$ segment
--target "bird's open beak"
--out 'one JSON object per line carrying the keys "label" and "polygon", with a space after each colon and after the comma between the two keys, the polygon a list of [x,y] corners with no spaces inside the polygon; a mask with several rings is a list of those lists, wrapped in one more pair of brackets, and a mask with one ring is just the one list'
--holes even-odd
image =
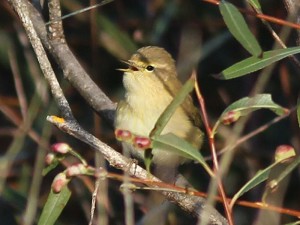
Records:
{"label": "bird's open beak", "polygon": [[126,72],[139,71],[138,67],[134,66],[132,62],[128,61],[121,60],[121,62],[122,62],[128,65],[129,67],[125,69],[121,68],[117,69],[116,70],[124,72]]}
{"label": "bird's open beak", "polygon": [[115,70],[119,71],[126,72],[132,71],[128,68],[126,69],[119,68]]}

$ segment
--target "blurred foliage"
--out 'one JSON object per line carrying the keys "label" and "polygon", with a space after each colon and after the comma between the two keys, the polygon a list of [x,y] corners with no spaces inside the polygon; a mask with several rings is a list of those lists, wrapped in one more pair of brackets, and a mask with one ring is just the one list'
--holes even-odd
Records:
{"label": "blurred foliage", "polygon": [[[216,6],[201,1],[165,0],[140,1],[134,0],[116,0],[108,5],[65,19],[63,23],[68,44],[92,78],[114,102],[120,100],[123,94],[121,73],[115,69],[124,67],[119,60],[128,58],[138,47],[149,45],[162,46],[172,54],[177,61],[180,77],[184,82],[194,67],[197,66],[198,81],[207,105],[208,113],[212,123],[216,121],[224,109],[231,103],[250,94],[261,74],[255,71],[252,75],[226,81],[212,77],[237,62],[249,57],[249,53],[230,35]],[[34,55],[21,24],[6,1],[1,1],[0,18],[0,153],[0,224],[36,224],[50,189],[53,178],[64,166],[60,166],[43,178],[41,174],[44,165],[43,158],[48,150],[49,144],[57,142],[67,142],[92,165],[106,165],[99,156],[95,157],[95,152],[86,145],[51,126],[46,120],[46,116],[57,112]],[[272,162],[276,146],[284,144],[293,145],[298,153],[300,146],[296,112],[289,117],[277,123],[262,133],[235,149],[234,159],[224,182],[229,196],[233,196],[259,169],[263,169]],[[288,57],[277,64],[263,92],[271,93],[273,100],[284,107],[290,108],[296,105],[300,84],[299,69]],[[83,127],[116,149],[121,150],[115,140],[112,128],[97,117],[74,88],[64,81],[62,75],[56,67],[57,74],[75,116]],[[72,196],[57,224],[67,225],[88,224],[90,207],[94,181],[90,179],[74,179],[69,186],[72,192]],[[124,212],[122,195],[119,191],[119,182],[108,180],[107,186],[101,186],[104,194],[108,188],[107,196],[101,195],[102,200],[97,224],[105,224],[105,215],[109,224],[124,224]],[[282,197],[283,205],[300,211],[299,189],[300,185],[299,170],[295,170],[285,182],[287,189],[273,194]],[[264,51],[273,49],[274,40],[261,21],[251,16],[245,16],[246,21]],[[182,170],[198,189],[205,192],[210,179],[200,165],[183,165]],[[244,225],[258,223],[260,212],[246,207],[237,206],[234,213],[236,224]],[[267,111],[254,112],[246,125],[244,133],[248,133],[277,116]],[[263,13],[284,19],[287,15],[282,1],[274,0],[261,1]],[[67,0],[61,1],[64,15],[88,6],[88,1]],[[135,215],[137,220],[142,217],[144,210],[141,203],[149,201],[147,193],[136,191]],[[245,194],[242,199],[250,201],[259,201],[263,194],[263,184]],[[229,128],[221,127],[217,139],[217,149],[222,149],[227,137],[234,135]],[[176,219],[171,215],[170,224],[194,224],[195,220],[185,215],[181,220],[178,211]],[[280,215],[280,224],[295,221],[294,217]],[[286,42],[288,46],[295,46],[295,34],[293,30],[291,36]],[[244,1],[231,1],[239,7],[247,7]],[[281,31],[281,26],[272,23],[273,29],[277,32]],[[42,10],[47,21],[47,6]],[[203,154],[208,154],[208,147],[204,146]],[[269,222],[275,216],[271,214]],[[67,163],[72,164],[71,158]]]}

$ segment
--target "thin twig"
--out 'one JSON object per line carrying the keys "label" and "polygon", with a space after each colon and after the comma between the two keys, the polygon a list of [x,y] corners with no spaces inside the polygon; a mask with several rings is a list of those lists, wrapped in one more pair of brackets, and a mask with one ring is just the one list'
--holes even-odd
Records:
{"label": "thin twig", "polygon": [[57,22],[58,22],[65,19],[78,14],[91,10],[104,5],[109,3],[115,0],[103,0],[103,1],[97,4],[93,5],[90,6],[80,10],[78,10],[64,16],[58,18],[54,20],[52,20],[45,24],[48,25],[52,23]]}
{"label": "thin twig", "polygon": [[[299,1],[289,0],[284,0],[284,3],[286,7],[288,13],[290,14],[297,15],[296,21],[299,25],[300,23],[300,19],[299,12],[300,6]],[[300,44],[300,31],[298,28],[297,32],[297,36],[296,41],[299,46]]]}
{"label": "thin twig", "polygon": [[[179,193],[185,193],[189,195],[199,196],[203,197],[207,197],[207,194],[205,193],[176,186],[159,182],[154,182],[150,180],[143,180],[136,178],[131,177],[129,178],[132,183],[148,185],[149,183],[149,186],[154,183],[158,186],[157,188],[145,187],[135,187],[135,189],[151,190],[152,191],[159,190],[163,190],[162,189]],[[300,217],[300,211],[295,210],[287,208],[283,208],[261,202],[252,202],[240,200],[236,201],[236,205],[238,205],[251,208],[268,210],[273,211],[292,216],[299,217]],[[107,173],[107,178],[113,179],[122,182],[124,178],[122,175],[113,173]],[[219,196],[214,196],[214,199],[219,202],[223,202],[222,198]],[[227,201],[230,202],[232,198],[228,198]]]}
{"label": "thin twig", "polygon": [[34,94],[34,95],[29,105],[28,112],[28,116],[23,120],[21,124],[18,124],[18,129],[11,144],[10,145],[4,156],[1,157],[1,162],[0,160],[1,165],[0,174],[1,174],[0,179],[0,194],[2,193],[4,189],[4,185],[6,181],[7,175],[15,159],[21,150],[26,137],[27,133],[31,126],[34,120],[38,114],[38,112],[40,104],[37,94]]}
{"label": "thin twig", "polygon": [[[243,9],[239,9],[240,11],[245,13],[267,21],[281,25],[290,27],[296,29],[300,29],[300,24],[293,23],[288,21],[284,20],[278,18],[263,14],[247,11]],[[204,0],[202,1],[210,3],[212,4],[219,5],[220,1],[218,0]]]}
{"label": "thin twig", "polygon": [[[92,81],[90,77],[82,67],[78,61],[69,48],[63,35],[63,30],[61,22],[56,22],[52,23],[49,27],[50,37],[46,31],[45,25],[39,13],[35,9],[34,7],[30,7],[30,18],[34,21],[34,25],[38,32],[43,42],[47,48],[51,53],[55,59],[57,63],[62,69],[65,77],[72,85],[84,98],[89,105],[99,114],[108,121],[112,126],[114,119],[114,113],[116,108],[116,104],[111,101],[96,84]],[[49,10],[51,15],[51,21],[55,21],[60,17],[61,13],[54,12],[57,10],[60,10],[59,2],[52,0],[49,6]]]}
{"label": "thin twig", "polygon": [[215,147],[214,139],[214,135],[211,128],[209,124],[209,120],[207,115],[206,110],[205,102],[202,96],[199,85],[198,85],[196,77],[196,73],[194,70],[192,76],[194,76],[196,81],[195,84],[195,89],[198,100],[200,105],[202,118],[203,118],[203,122],[206,129],[206,131],[208,135],[210,148],[214,166],[214,171],[216,175],[215,178],[217,179],[217,183],[221,197],[222,197],[223,203],[228,221],[230,225],[234,224],[231,210],[227,201],[227,199],[224,188],[222,183],[222,179],[220,175],[221,174],[219,170],[218,160]]}
{"label": "thin twig", "polygon": [[42,75],[40,70],[39,65],[36,59],[30,43],[24,30],[19,24],[15,24],[14,26],[18,36],[19,42],[21,43],[24,56],[27,62],[29,74],[32,78],[33,81],[35,85],[36,90],[34,91],[38,92],[39,96],[42,100],[44,104],[48,104],[49,102],[49,93],[47,84],[44,79],[43,75]]}
{"label": "thin twig", "polygon": [[[275,118],[261,126],[257,128],[251,132],[241,137],[235,142],[231,145],[224,148],[220,150],[217,154],[219,156],[223,154],[229,150],[234,149],[245,142],[252,138],[260,133],[261,133],[269,128],[273,125],[286,118],[291,114],[291,112],[295,111],[295,108],[289,110],[289,112],[283,115],[275,117]],[[210,155],[209,157],[205,157],[205,160],[212,160],[212,158]]]}
{"label": "thin twig", "polygon": [[98,178],[95,183],[95,188],[92,195],[92,200],[90,214],[90,218],[89,225],[92,225],[93,223],[94,214],[96,206],[97,199],[97,195],[99,188],[101,180]]}
{"label": "thin twig", "polygon": [[17,64],[17,60],[15,52],[15,48],[11,47],[8,53],[9,57],[10,67],[11,67],[14,80],[15,83],[15,87],[18,99],[20,105],[20,109],[23,119],[25,119],[27,115],[28,107],[28,106],[24,90],[22,83],[19,69]]}
{"label": "thin twig", "polygon": [[[281,39],[278,34],[277,34],[266,20],[262,19],[262,21],[266,26],[266,27],[269,31],[273,37],[278,43],[282,48],[286,49],[287,47],[283,41]],[[291,59],[292,59],[295,64],[298,68],[300,68],[300,64],[299,60],[294,56],[296,55],[292,55],[288,57]]]}

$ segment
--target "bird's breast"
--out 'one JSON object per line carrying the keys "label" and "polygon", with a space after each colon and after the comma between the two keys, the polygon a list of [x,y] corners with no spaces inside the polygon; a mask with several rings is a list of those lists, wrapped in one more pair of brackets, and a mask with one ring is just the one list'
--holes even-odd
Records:
{"label": "bird's breast", "polygon": [[153,96],[153,93],[146,94],[144,90],[141,90],[141,93],[137,94],[138,93],[132,94],[128,93],[125,99],[118,108],[116,122],[116,127],[120,129],[124,129],[129,130],[134,133],[138,135],[148,136],[155,124],[157,120],[161,114],[171,101],[173,99],[168,94],[159,96]]}

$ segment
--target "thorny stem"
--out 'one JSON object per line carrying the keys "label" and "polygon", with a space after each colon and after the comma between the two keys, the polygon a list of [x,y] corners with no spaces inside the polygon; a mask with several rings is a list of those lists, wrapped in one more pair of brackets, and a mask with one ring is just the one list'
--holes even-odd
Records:
{"label": "thorny stem", "polygon": [[221,174],[219,171],[219,167],[217,155],[215,147],[214,136],[214,135],[211,128],[209,124],[208,115],[207,117],[205,102],[201,93],[200,88],[197,82],[196,72],[194,70],[192,76],[196,77],[195,78],[195,89],[198,100],[200,105],[203,122],[209,138],[209,143],[211,151],[213,161],[215,176],[220,194],[223,201],[223,203],[228,221],[230,225],[234,224],[232,216],[231,209],[229,206],[223,185],[222,183]]}

